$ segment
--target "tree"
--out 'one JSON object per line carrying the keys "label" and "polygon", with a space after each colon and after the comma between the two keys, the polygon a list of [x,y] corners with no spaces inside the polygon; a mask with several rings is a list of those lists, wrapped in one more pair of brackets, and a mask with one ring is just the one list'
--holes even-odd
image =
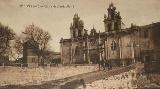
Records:
{"label": "tree", "polygon": [[45,58],[47,57],[44,55],[46,50],[48,49],[48,43],[51,39],[51,36],[48,31],[46,31],[41,28],[40,27],[33,24],[26,26],[25,31],[21,33],[25,34],[23,35],[24,37],[23,38],[24,42],[28,40],[32,40],[31,39],[35,41],[37,44],[38,42],[39,47],[39,51],[37,53],[40,58],[41,55],[42,59],[41,63],[43,63]]}
{"label": "tree", "polygon": [[13,30],[7,26],[5,26],[0,23],[0,57],[9,56],[9,54],[8,54],[10,50],[11,46],[10,45],[10,40],[13,40],[15,38],[15,34]]}
{"label": "tree", "polygon": [[24,43],[20,36],[18,36],[16,35],[13,43],[13,47],[11,47],[10,56],[16,60],[17,62],[19,59],[23,54],[23,43]]}

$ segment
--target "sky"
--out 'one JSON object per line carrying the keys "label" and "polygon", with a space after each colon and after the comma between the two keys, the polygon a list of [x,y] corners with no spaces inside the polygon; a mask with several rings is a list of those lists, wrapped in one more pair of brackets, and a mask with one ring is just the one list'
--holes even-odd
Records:
{"label": "sky", "polygon": [[[8,26],[14,30],[17,34],[21,34],[22,31],[24,31],[25,27],[33,23],[38,26],[47,31],[51,34],[52,39],[49,44],[50,44],[50,46],[51,50],[59,52],[60,50],[60,46],[59,42],[62,37],[66,39],[70,38],[70,28],[69,30],[70,25],[73,20],[74,13],[78,13],[82,21],[83,20],[84,21],[85,29],[89,30],[93,28],[93,26],[99,31],[103,32],[104,30],[104,24],[103,22],[104,14],[107,14],[107,9],[110,3],[113,2],[117,9],[117,11],[120,11],[122,18],[122,20],[126,27],[129,27],[131,23],[133,23],[139,26],[145,25],[157,22],[160,22],[160,0],[0,0],[0,22],[3,24]],[[55,8],[47,7],[49,8],[39,7],[41,8],[35,7],[28,7],[25,5],[45,5],[50,6],[57,5],[55,6],[62,5],[67,5],[72,6],[69,8]]]}

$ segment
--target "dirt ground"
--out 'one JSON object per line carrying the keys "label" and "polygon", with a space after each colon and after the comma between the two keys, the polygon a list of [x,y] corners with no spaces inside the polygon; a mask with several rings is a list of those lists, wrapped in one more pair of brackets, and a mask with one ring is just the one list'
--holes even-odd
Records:
{"label": "dirt ground", "polygon": [[35,84],[35,85],[43,83],[45,81],[55,80],[58,79],[68,77],[79,74],[81,74],[94,71],[98,70],[98,67],[96,66],[75,66],[77,67],[71,66],[67,66],[65,67],[50,67],[40,68],[42,67],[36,68],[28,68],[12,67],[0,67],[0,86],[11,85],[31,85]]}

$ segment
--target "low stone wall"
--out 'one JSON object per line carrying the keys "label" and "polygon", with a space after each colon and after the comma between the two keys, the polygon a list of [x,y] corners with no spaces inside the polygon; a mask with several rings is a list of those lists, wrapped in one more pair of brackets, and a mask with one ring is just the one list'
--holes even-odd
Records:
{"label": "low stone wall", "polygon": [[86,73],[73,76],[62,79],[55,80],[46,82],[40,85],[29,85],[25,86],[19,85],[20,86],[16,85],[17,86],[12,85],[8,86],[0,87],[0,89],[74,89],[78,86],[85,85],[86,83],[90,83],[95,81],[98,80],[111,76],[116,75],[121,73],[126,72],[130,70],[135,68],[136,66],[136,64],[133,64],[135,65],[131,65],[126,67],[117,68],[110,71],[104,72],[106,71],[97,71]]}

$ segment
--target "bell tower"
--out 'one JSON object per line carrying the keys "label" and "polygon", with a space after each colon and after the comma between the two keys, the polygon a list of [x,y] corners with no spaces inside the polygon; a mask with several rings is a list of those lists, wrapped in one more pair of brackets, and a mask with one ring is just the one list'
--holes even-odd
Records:
{"label": "bell tower", "polygon": [[113,31],[117,31],[121,29],[121,19],[120,12],[116,12],[116,8],[113,4],[112,2],[109,6],[108,10],[107,8],[108,14],[107,16],[105,13],[104,18],[104,22],[103,20],[104,23],[106,33],[107,32]]}
{"label": "bell tower", "polygon": [[78,14],[75,14],[73,18],[73,23],[71,23],[70,30],[71,38],[81,37],[84,36],[84,23],[81,19],[80,21],[80,16],[79,18]]}

